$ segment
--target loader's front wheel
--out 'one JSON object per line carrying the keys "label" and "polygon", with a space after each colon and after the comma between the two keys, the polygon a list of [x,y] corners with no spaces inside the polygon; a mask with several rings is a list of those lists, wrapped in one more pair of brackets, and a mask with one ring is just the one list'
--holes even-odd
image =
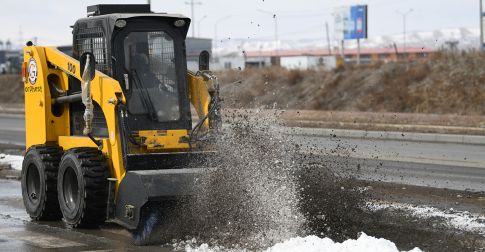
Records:
{"label": "loader's front wheel", "polygon": [[62,212],[64,222],[70,227],[95,228],[102,224],[106,218],[106,214],[108,191],[108,169],[106,161],[102,154],[98,149],[92,148],[77,148],[67,151],[62,158],[59,166],[58,181],[57,185],[59,205]]}
{"label": "loader's front wheel", "polygon": [[60,220],[61,214],[57,198],[57,176],[58,166],[62,155],[62,151],[58,146],[36,145],[29,148],[26,153],[22,164],[21,183],[23,201],[27,212],[33,220]]}

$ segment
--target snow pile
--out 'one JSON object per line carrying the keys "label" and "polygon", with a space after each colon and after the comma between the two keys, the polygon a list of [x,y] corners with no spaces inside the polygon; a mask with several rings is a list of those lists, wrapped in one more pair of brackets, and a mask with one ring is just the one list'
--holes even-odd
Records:
{"label": "snow pile", "polygon": [[22,168],[23,156],[12,155],[6,154],[0,154],[0,164],[9,164],[13,170],[22,170]]}
{"label": "snow pile", "polygon": [[404,211],[411,215],[415,217],[422,218],[441,218],[446,220],[446,225],[454,228],[459,230],[478,233],[484,235],[485,235],[485,216],[471,213],[467,211],[457,211],[452,208],[445,211],[432,207],[426,206],[414,206],[409,204],[399,203],[375,202],[371,202],[369,205],[370,209],[375,210],[373,211],[388,209],[394,209]]}
{"label": "snow pile", "polygon": [[[337,243],[328,238],[320,238],[316,236],[312,236],[292,238],[284,242],[275,245],[265,250],[265,252],[292,252],[296,251],[315,252],[367,252],[365,251],[395,252],[399,251],[394,243],[385,239],[372,237],[362,233],[358,239],[356,240],[349,239],[341,243]],[[216,246],[212,248],[207,244],[203,244],[198,247],[193,247],[189,245],[185,246],[185,251],[190,252],[208,252],[231,251],[245,251],[244,249],[238,250],[225,250],[224,248]],[[420,248],[415,248],[410,252],[420,252]]]}

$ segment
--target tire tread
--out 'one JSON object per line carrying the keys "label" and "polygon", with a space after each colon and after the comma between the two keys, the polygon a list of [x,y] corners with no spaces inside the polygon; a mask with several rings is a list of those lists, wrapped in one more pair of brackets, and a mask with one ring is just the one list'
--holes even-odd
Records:
{"label": "tire tread", "polygon": [[85,193],[83,194],[84,200],[84,205],[80,218],[73,223],[66,223],[70,226],[77,228],[95,228],[105,222],[106,218],[106,214],[108,191],[108,181],[109,173],[107,163],[101,151],[94,148],[74,148],[65,153],[63,159],[66,155],[70,154],[74,155],[78,160],[81,168],[84,184]]}
{"label": "tire tread", "polygon": [[37,152],[36,154],[40,157],[40,161],[43,163],[44,167],[46,190],[45,192],[46,196],[44,202],[41,202],[41,206],[42,210],[38,216],[34,216],[30,215],[31,218],[36,221],[43,221],[58,220],[61,218],[62,214],[60,210],[57,194],[57,173],[62,155],[63,151],[59,146],[55,145],[35,145],[30,147],[26,154],[30,152]]}

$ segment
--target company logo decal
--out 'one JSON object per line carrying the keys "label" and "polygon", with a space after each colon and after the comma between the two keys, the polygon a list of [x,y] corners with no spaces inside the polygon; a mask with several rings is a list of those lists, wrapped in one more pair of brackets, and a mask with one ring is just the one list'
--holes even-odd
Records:
{"label": "company logo decal", "polygon": [[37,64],[34,58],[31,58],[28,65],[28,74],[29,82],[33,85],[35,85],[37,80],[38,73],[38,69]]}

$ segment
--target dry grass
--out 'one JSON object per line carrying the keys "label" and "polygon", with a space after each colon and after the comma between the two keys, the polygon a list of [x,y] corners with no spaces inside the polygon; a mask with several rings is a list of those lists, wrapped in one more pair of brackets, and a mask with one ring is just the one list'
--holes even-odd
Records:
{"label": "dry grass", "polygon": [[23,105],[24,99],[24,94],[23,83],[22,83],[19,75],[0,75],[0,89],[1,87],[0,96],[0,103],[5,104],[13,104],[22,103]]}
{"label": "dry grass", "polygon": [[219,73],[220,78],[223,83],[232,83],[238,80],[242,80],[242,84],[231,84],[223,85],[222,92],[226,102],[226,106],[236,108],[268,108],[355,111],[452,114],[471,115],[485,115],[485,56],[470,52],[459,54],[439,54],[426,61],[404,62],[396,62],[356,67],[345,67],[331,71],[317,70],[288,70],[280,68],[237,70]]}

